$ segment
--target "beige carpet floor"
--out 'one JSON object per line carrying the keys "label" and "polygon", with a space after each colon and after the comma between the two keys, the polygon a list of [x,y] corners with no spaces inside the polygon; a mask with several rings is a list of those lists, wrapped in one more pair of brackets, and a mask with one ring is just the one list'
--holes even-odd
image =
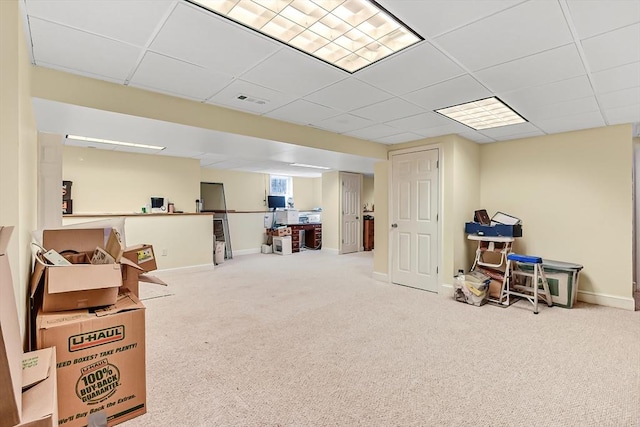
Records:
{"label": "beige carpet floor", "polygon": [[640,313],[580,303],[573,309],[543,306],[537,316],[532,313],[530,304],[521,301],[507,308],[493,306],[473,307],[435,294],[372,280],[372,253],[336,255],[320,251],[309,251],[289,256],[259,254],[239,256],[216,267],[162,272],[157,275],[169,283],[167,288],[141,282],[141,294],[147,308],[147,414],[122,424],[126,427],[149,426],[640,426]]}

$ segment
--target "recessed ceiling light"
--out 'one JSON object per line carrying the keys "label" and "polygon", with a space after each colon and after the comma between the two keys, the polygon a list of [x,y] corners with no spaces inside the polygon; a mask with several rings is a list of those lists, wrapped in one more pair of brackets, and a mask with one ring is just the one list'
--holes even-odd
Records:
{"label": "recessed ceiling light", "polygon": [[496,97],[491,97],[483,99],[436,110],[434,111],[449,118],[450,118],[475,130],[480,130],[527,122],[528,121]]}
{"label": "recessed ceiling light", "polygon": [[372,0],[188,0],[189,2],[248,27],[351,73],[352,73],[424,39]]}
{"label": "recessed ceiling light", "polygon": [[114,145],[131,147],[148,149],[157,150],[164,150],[166,147],[126,142],[95,138],[90,137],[86,137],[74,135],[66,135],[66,138],[80,141],[89,142],[94,142],[98,143]]}
{"label": "recessed ceiling light", "polygon": [[307,164],[295,163],[291,163],[290,166],[302,167],[309,168],[320,169],[325,170],[329,170],[330,168],[328,167],[312,165]]}

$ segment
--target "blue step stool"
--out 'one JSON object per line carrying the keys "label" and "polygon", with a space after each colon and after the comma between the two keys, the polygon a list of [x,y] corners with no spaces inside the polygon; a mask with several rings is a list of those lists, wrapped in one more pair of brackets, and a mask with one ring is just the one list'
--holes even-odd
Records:
{"label": "blue step stool", "polygon": [[[511,253],[507,257],[507,261],[505,275],[507,280],[506,287],[502,290],[506,299],[506,304],[510,305],[509,297],[514,296],[526,299],[534,305],[534,314],[538,314],[538,305],[539,297],[542,296],[549,307],[553,304],[550,289],[544,271],[542,267],[543,261],[541,257]],[[520,265],[526,265],[531,267],[533,272],[524,271],[519,268]],[[522,284],[516,283],[516,277],[525,277]]]}

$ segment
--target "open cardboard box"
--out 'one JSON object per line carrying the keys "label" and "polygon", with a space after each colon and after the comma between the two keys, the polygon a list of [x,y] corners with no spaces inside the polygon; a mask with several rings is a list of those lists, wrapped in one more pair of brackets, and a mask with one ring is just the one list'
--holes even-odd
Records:
{"label": "open cardboard box", "polygon": [[[37,256],[31,279],[31,289],[32,307],[35,311],[37,304],[32,301],[39,296],[35,294],[41,289],[42,300],[41,304],[43,312],[52,312],[110,305],[115,303],[119,289],[122,284],[121,262],[133,265],[130,261],[121,258],[124,249],[115,229],[91,228],[93,229],[60,229],[43,231],[42,246],[48,250],[52,249],[61,254],[72,252],[66,257],[74,264],[70,265],[47,265]],[[90,260],[97,247],[104,248],[117,262],[110,264],[91,264]]]}
{"label": "open cardboard box", "polygon": [[58,425],[57,377],[56,366],[56,349],[50,347],[24,354],[22,361],[22,421],[15,427],[54,427]]}
{"label": "open cardboard box", "polygon": [[148,244],[141,244],[128,247],[123,251],[122,258],[130,261],[130,263],[122,263],[122,278],[123,286],[129,289],[137,298],[139,295],[139,282],[144,282],[157,284],[167,286],[166,283],[157,277],[146,274],[144,274],[157,269],[156,259],[152,245]]}

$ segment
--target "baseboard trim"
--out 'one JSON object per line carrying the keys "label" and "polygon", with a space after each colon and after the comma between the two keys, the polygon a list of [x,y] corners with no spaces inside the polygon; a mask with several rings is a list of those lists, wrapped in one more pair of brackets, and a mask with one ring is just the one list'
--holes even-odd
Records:
{"label": "baseboard trim", "polygon": [[372,274],[372,278],[378,281],[385,282],[383,283],[388,283],[389,279],[388,275],[387,273],[375,272],[375,270]]}
{"label": "baseboard trim", "polygon": [[581,301],[593,304],[623,309],[633,311],[635,310],[635,301],[633,297],[623,297],[611,295],[579,290],[578,293],[578,300]]}
{"label": "baseboard trim", "polygon": [[254,254],[261,253],[261,248],[249,248],[251,249],[238,250],[234,250],[233,252],[233,256],[240,256]]}
{"label": "baseboard trim", "polygon": [[169,268],[158,270],[151,272],[151,276],[152,275],[156,272],[167,272],[179,270],[190,269],[209,269],[215,266],[213,262],[210,264],[202,264],[187,266],[185,266]]}
{"label": "baseboard trim", "polygon": [[330,248],[323,248],[325,247],[321,248],[321,251],[329,253],[338,255],[339,254],[339,250],[338,249]]}

